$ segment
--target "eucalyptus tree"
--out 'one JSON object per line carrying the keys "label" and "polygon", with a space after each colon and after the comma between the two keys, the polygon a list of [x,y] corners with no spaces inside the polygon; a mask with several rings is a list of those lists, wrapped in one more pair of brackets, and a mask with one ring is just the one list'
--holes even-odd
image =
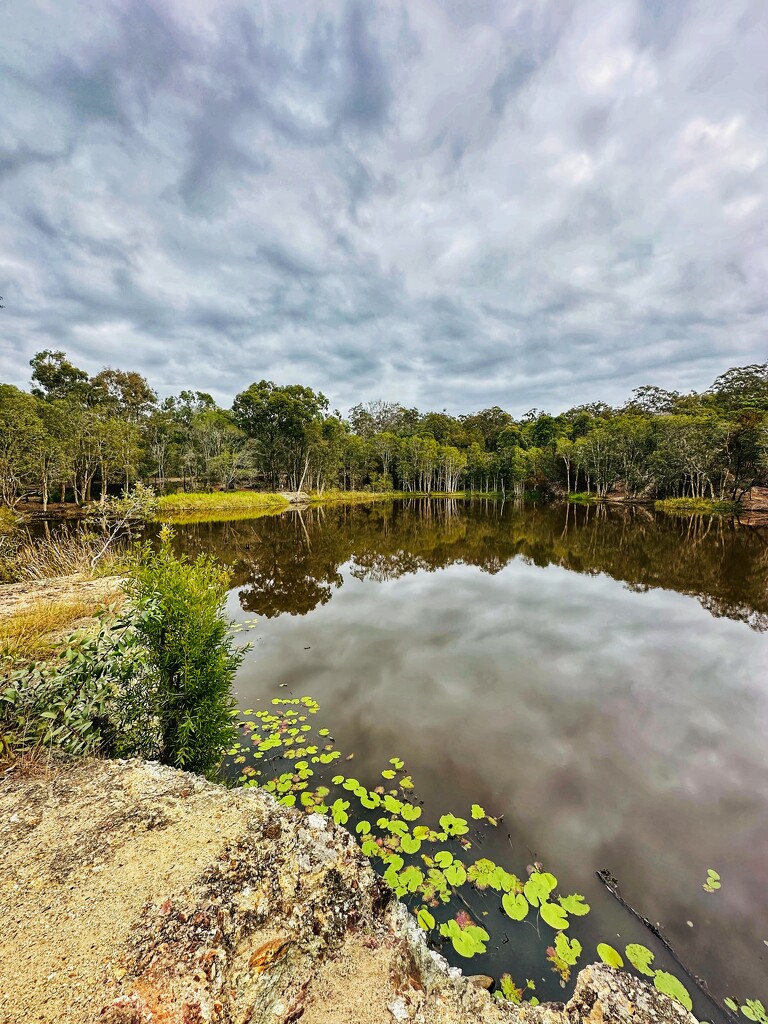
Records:
{"label": "eucalyptus tree", "polygon": [[250,437],[257,442],[263,470],[274,488],[287,480],[294,489],[300,489],[309,467],[309,426],[321,419],[328,407],[328,402],[323,394],[301,385],[279,386],[269,381],[261,380],[236,396],[232,407],[235,423]]}
{"label": "eucalyptus tree", "polygon": [[82,404],[87,403],[89,392],[89,376],[87,372],[77,367],[67,359],[65,352],[60,350],[43,350],[33,356],[29,363],[32,368],[32,395],[48,400],[64,400]]}
{"label": "eucalyptus tree", "polygon": [[36,398],[8,384],[0,384],[0,499],[5,505],[15,506],[21,499],[25,491],[34,487],[39,480],[40,463],[45,449],[45,429],[38,412]]}

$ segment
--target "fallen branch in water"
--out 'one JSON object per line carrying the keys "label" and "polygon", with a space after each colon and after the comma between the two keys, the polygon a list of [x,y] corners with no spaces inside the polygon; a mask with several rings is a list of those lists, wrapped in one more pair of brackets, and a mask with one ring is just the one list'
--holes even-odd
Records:
{"label": "fallen branch in water", "polygon": [[596,872],[597,876],[617,901],[658,938],[679,966],[708,1000],[724,1014],[728,1020],[738,1024],[738,1018],[712,994],[705,980],[696,975],[683,961],[664,934],[660,926],[654,924],[638,912],[621,894],[618,881],[606,868]]}

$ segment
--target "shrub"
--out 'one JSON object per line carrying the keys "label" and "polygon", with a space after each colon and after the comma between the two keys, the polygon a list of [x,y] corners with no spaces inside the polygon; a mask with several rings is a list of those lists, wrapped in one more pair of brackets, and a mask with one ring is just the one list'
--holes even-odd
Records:
{"label": "shrub", "polygon": [[162,532],[159,551],[145,553],[129,577],[127,588],[137,610],[135,628],[138,641],[144,648],[154,680],[154,705],[159,719],[161,758],[166,763],[211,777],[215,776],[225,751],[237,739],[233,721],[236,706],[230,690],[233,677],[244,653],[235,649],[230,631],[230,625],[223,613],[230,573],[208,556],[201,555],[192,563],[186,556],[176,557],[171,548],[171,533],[167,529]]}
{"label": "shrub", "polygon": [[135,623],[131,619],[108,612],[102,615],[98,631],[77,631],[68,640],[65,648],[56,658],[31,665],[6,661],[6,684],[0,684],[0,755],[17,754],[47,746],[67,755],[157,756],[159,749],[159,729],[148,683],[148,662],[145,652],[137,642]]}

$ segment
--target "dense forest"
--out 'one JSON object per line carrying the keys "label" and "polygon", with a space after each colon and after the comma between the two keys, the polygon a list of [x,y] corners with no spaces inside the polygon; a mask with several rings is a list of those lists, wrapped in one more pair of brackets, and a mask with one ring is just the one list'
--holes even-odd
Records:
{"label": "dense forest", "polygon": [[596,402],[553,415],[533,409],[517,420],[499,406],[456,417],[443,412],[425,412],[382,400],[358,405],[344,415],[329,411],[326,396],[301,385],[279,386],[263,379],[237,394],[230,409],[221,408],[205,391],[186,391],[162,401],[141,373],[106,368],[92,377],[69,360],[64,352],[47,350],[33,356],[30,392],[0,383],[0,502],[13,506],[33,495],[46,507],[53,501],[83,503],[142,479],[164,489],[341,489],[420,491],[588,492],[602,497],[613,491],[636,496],[737,499],[746,488],[768,480],[768,363],[731,368],[702,393],[682,394],[652,386],[639,387],[620,409]]}

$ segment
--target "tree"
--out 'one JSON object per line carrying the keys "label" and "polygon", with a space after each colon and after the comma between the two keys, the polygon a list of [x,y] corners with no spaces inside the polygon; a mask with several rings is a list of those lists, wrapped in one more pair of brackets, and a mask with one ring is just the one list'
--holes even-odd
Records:
{"label": "tree", "polygon": [[768,363],[731,368],[716,379],[709,390],[715,397],[721,408],[731,412],[746,408],[768,410]]}
{"label": "tree", "polygon": [[282,480],[288,479],[295,490],[299,488],[309,467],[309,425],[321,418],[329,404],[325,396],[301,385],[280,387],[269,381],[261,380],[236,396],[233,405],[233,414],[236,424],[257,443],[264,470],[274,488]]}
{"label": "tree", "polygon": [[87,372],[75,366],[66,357],[66,352],[59,350],[45,350],[34,355],[29,364],[33,368],[32,379],[38,386],[32,388],[32,395],[49,400],[62,399],[83,402],[87,401],[89,390],[89,376]]}
{"label": "tree", "polygon": [[484,448],[490,451],[496,449],[499,436],[504,429],[512,425],[513,421],[512,416],[498,406],[494,406],[476,413],[459,418],[467,433],[479,433]]}
{"label": "tree", "polygon": [[150,414],[157,404],[157,395],[143,376],[136,372],[105,368],[90,381],[90,402],[109,411],[110,415],[136,424]]}
{"label": "tree", "polygon": [[25,490],[32,488],[39,479],[40,462],[45,448],[45,432],[43,423],[38,414],[36,399],[9,384],[0,384],[0,501],[11,506],[17,505]]}

